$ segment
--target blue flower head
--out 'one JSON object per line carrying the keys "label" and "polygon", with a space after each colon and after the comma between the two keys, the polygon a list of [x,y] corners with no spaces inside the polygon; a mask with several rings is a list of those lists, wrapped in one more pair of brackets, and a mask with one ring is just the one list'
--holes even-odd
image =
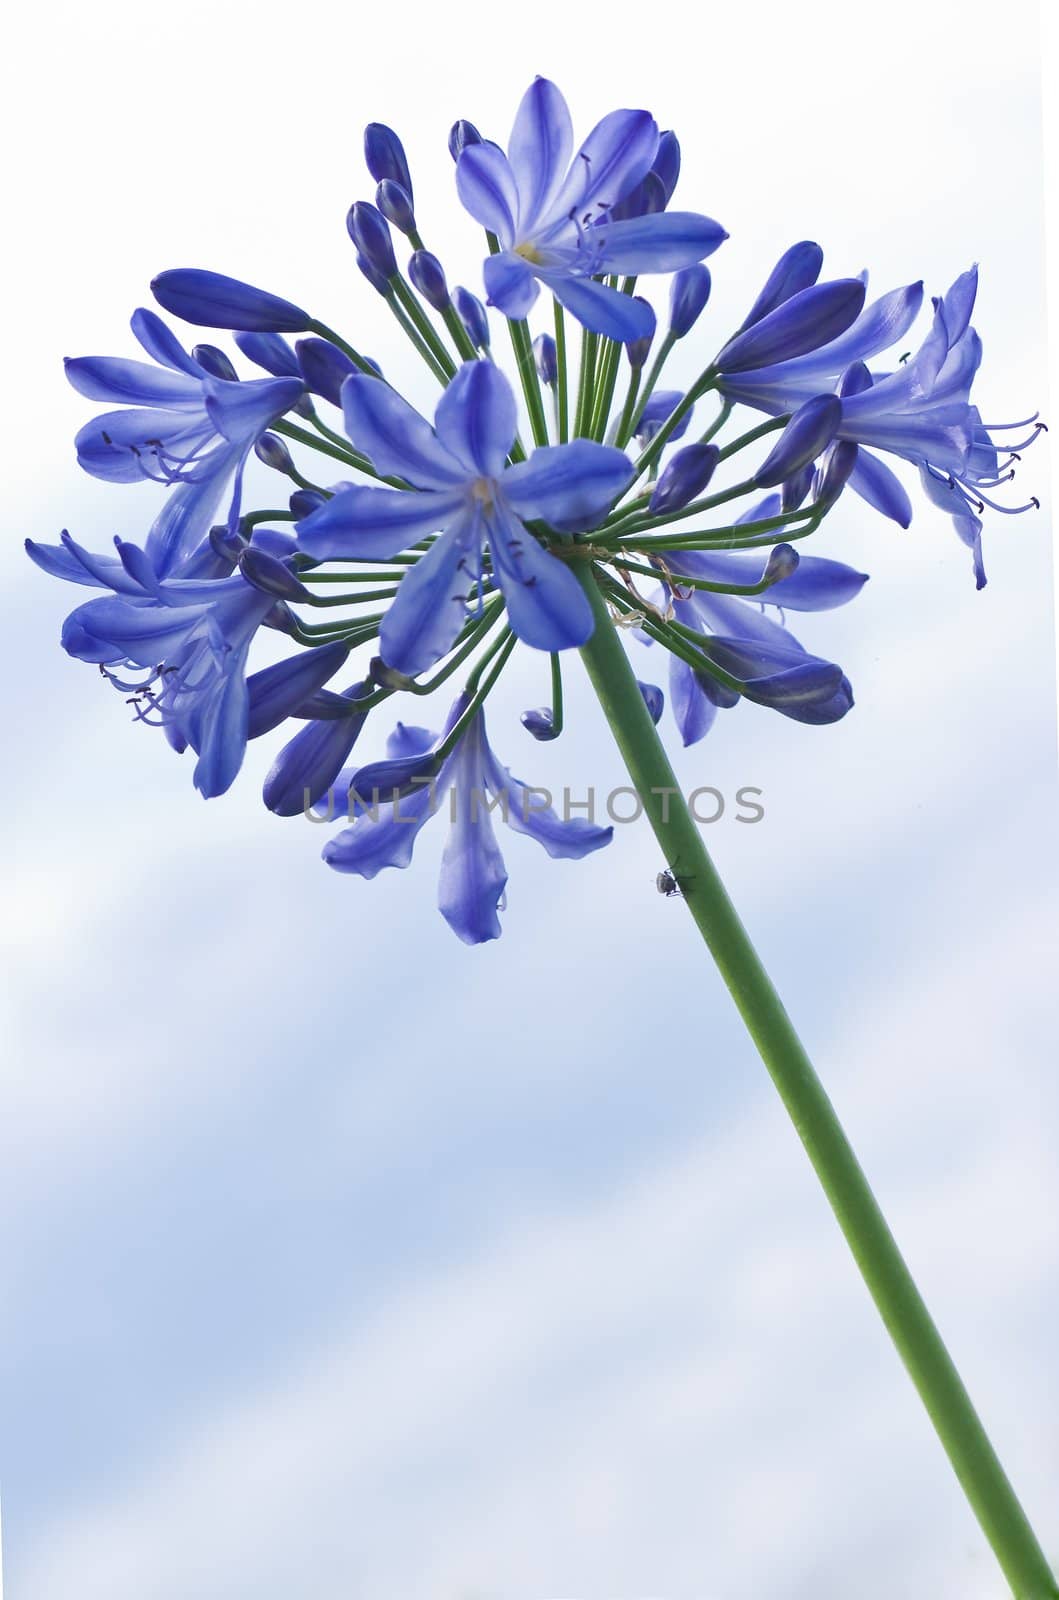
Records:
{"label": "blue flower head", "polygon": [[669,272],[710,256],[728,235],[716,222],[697,214],[656,211],[614,220],[613,209],[646,178],[658,154],[660,132],[647,111],[621,110],[606,115],[574,154],[571,115],[556,85],[539,76],[521,100],[506,154],[494,143],[465,144],[457,160],[457,187],[464,206],[497,240],[501,249],[485,261],[484,274],[489,301],[509,317],[525,317],[543,284],[586,328],[627,343],[650,334],[644,306],[593,279],[601,275]]}
{"label": "blue flower head", "polygon": [[388,665],[409,676],[425,670],[448,651],[468,616],[468,604],[489,586],[503,593],[511,627],[523,641],[541,650],[556,651],[583,644],[593,631],[589,602],[569,566],[544,548],[525,521],[539,521],[562,534],[593,527],[628,484],[633,468],[624,452],[584,439],[538,449],[526,462],[507,464],[516,431],[515,399],[505,376],[488,360],[464,364],[438,401],[434,427],[384,383],[360,375],[347,379],[342,394],[348,436],[379,472],[404,478],[416,491],[349,485],[297,526],[299,548],[313,560],[383,560],[431,538],[433,542],[404,578],[379,632],[382,654]]}

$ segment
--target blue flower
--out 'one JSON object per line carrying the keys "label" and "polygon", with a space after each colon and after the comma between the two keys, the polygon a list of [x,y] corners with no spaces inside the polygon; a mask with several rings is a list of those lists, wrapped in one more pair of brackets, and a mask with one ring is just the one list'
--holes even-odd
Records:
{"label": "blue flower", "polygon": [[658,155],[659,131],[647,111],[618,110],[603,118],[574,155],[571,116],[559,89],[539,76],[524,96],[516,116],[507,155],[494,143],[467,144],[459,153],[456,176],[459,195],[468,212],[498,239],[501,249],[485,261],[484,274],[489,302],[511,318],[526,316],[543,283],[586,328],[626,343],[648,335],[646,309],[615,289],[593,281],[598,275],[667,272],[694,264],[712,253],[728,235],[716,222],[696,214],[657,211],[613,221],[612,210],[645,179]]}
{"label": "blue flower", "polygon": [[[868,576],[838,561],[815,557],[791,558],[793,570],[754,599],[679,586],[681,576],[736,586],[751,586],[762,577],[760,558],[749,552],[667,551],[666,566],[673,579],[666,596],[679,623],[700,632],[706,629],[702,647],[713,662],[742,683],[741,695],[803,723],[822,724],[839,720],[852,707],[852,690],[840,667],[808,653],[788,629],[765,614],[764,607],[800,611],[827,610],[850,602],[865,584]],[[719,708],[731,708],[742,696],[676,655],[670,655],[670,703],[685,746],[696,743],[710,730]],[[764,519],[779,513],[779,496],[774,494],[757,505],[739,521]]]}
{"label": "blue flower", "polygon": [[[629,459],[618,450],[585,439],[538,449],[523,463],[504,465],[516,433],[516,402],[506,378],[487,360],[461,367],[437,405],[434,428],[386,384],[360,375],[348,379],[341,389],[347,433],[381,474],[402,476],[417,492],[366,486],[342,486],[327,504],[296,525],[300,549],[315,559],[384,560],[444,530],[404,577],[379,633],[386,664],[409,676],[425,670],[448,651],[467,618],[467,598],[490,581],[503,592],[513,632],[532,647],[554,651],[583,644],[592,632],[591,606],[569,566],[546,551],[522,519],[541,520],[561,534],[594,527],[633,476]],[[486,540],[491,564],[488,575],[483,563]]]}
{"label": "blue flower", "polygon": [[[450,927],[467,944],[478,944],[501,936],[498,912],[503,906],[507,875],[490,816],[497,809],[507,826],[536,840],[554,858],[578,859],[611,842],[613,828],[597,826],[585,818],[561,820],[549,806],[546,791],[530,788],[499,763],[488,743],[483,713],[475,714],[450,754],[438,764],[433,754],[437,736],[424,729],[399,724],[387,743],[387,761],[341,774],[328,800],[328,815],[348,809],[357,819],[324,847],[323,858],[335,870],[371,879],[384,867],[407,867],[420,829],[447,797],[451,826],[441,868],[438,906]],[[445,730],[448,734],[467,707],[465,696],[453,705]]]}
{"label": "blue flower", "polygon": [[204,541],[226,490],[232,486],[226,521],[232,529],[238,520],[243,465],[257,438],[304,395],[304,383],[293,377],[238,382],[216,376],[186,352],[163,322],[151,310],[139,309],[132,318],[133,333],[158,366],[121,358],[91,357],[66,360],[66,374],[73,387],[88,398],[120,404],[124,409],[104,413],[82,428],[75,439],[79,463],[89,474],[113,482],[136,482],[148,477],[171,490],[146,539],[145,552],[158,579],[171,575]]}
{"label": "blue flower", "polygon": [[[27,552],[43,570],[78,584],[112,590],[111,595],[79,605],[65,620],[60,641],[71,657],[95,664],[120,691],[132,697],[138,720],[163,727],[170,744],[179,752],[190,746],[198,756],[193,783],[206,798],[227,791],[241,766],[247,739],[265,732],[296,711],[341,665],[345,649],[301,653],[256,675],[249,688],[245,671],[249,647],[260,625],[273,620],[277,599],[234,570],[235,556],[211,541],[179,567],[175,576],[161,577],[146,550],[116,539],[117,557],[94,556],[65,534],[59,547],[27,543]],[[252,548],[277,564],[294,553],[293,539],[269,530],[257,530]]]}

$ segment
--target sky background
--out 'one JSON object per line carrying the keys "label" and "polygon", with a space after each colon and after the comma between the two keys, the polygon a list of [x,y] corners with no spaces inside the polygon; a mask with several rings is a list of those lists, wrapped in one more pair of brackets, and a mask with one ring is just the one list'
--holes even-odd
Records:
{"label": "sky background", "polygon": [[[157,492],[99,484],[78,472],[69,440],[92,408],[63,385],[63,354],[134,353],[126,320],[163,266],[208,265],[286,294],[346,331],[424,406],[431,393],[354,267],[342,219],[351,200],[371,197],[359,150],[364,122],[388,120],[406,139],[425,234],[456,280],[478,286],[480,236],[455,203],[445,134],[459,115],[504,141],[519,95],[537,70],[562,84],[582,133],[614,105],[647,105],[684,146],[679,202],[726,225],[710,310],[673,369],[685,381],[740,320],[777,255],[796,238],[819,238],[834,276],[870,267],[876,290],[922,277],[936,294],[978,259],[983,411],[1000,422],[1045,406],[1038,51],[1035,8],[923,3],[668,9],[655,31],[642,7],[538,4],[529,18],[475,3],[442,12],[186,4],[176,17],[119,1],[102,11],[57,3],[20,18],[3,99],[11,171],[4,404],[6,633],[5,1062],[0,1075],[0,1462],[8,1600],[558,1600],[927,1600],[999,1600],[1004,1588],[762,1069],[678,902],[654,892],[659,853],[643,823],[583,863],[546,862],[532,842],[504,832],[509,905],[500,942],[466,950],[435,912],[442,819],[422,835],[413,869],[365,883],[328,872],[317,857],[325,830],[268,815],[259,786],[280,739],[258,742],[234,791],[205,806],[181,762],[56,641],[76,595],[28,566],[20,542],[69,530],[92,549],[145,531]],[[926,506],[905,534],[847,495],[813,546],[873,574],[846,611],[801,619],[800,638],[850,672],[858,704],[837,727],[812,729],[744,704],[688,753],[665,724],[685,786],[763,789],[763,823],[717,822],[707,840],[820,1070],[1043,1542],[1059,1561],[1059,1306],[1054,647],[1047,460],[1042,448],[1022,468],[1041,515],[987,521],[988,588],[976,594],[966,550]],[[522,652],[489,707],[493,745],[530,782],[604,791],[626,780],[578,666],[570,664],[568,735],[549,747],[526,737],[516,713],[547,700],[547,662]],[[381,750],[383,724],[363,736],[365,759]],[[641,677],[664,669],[633,645]]]}

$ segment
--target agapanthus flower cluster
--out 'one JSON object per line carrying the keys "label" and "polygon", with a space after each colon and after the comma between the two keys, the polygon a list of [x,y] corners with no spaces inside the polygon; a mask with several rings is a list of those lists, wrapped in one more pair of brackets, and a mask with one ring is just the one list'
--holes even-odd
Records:
{"label": "agapanthus flower cluster", "polygon": [[[29,555],[50,574],[104,592],[74,609],[63,626],[63,648],[96,668],[177,751],[194,751],[194,784],[206,798],[224,794],[238,775],[248,741],[294,724],[265,779],[264,803],[277,814],[335,821],[323,859],[336,870],[366,878],[409,861],[420,827],[441,809],[450,817],[439,908],[467,943],[497,938],[507,877],[490,814],[537,840],[552,857],[579,857],[609,843],[612,829],[557,814],[499,763],[486,738],[484,704],[516,648],[545,653],[551,703],[523,713],[524,733],[548,741],[563,733],[562,666],[594,633],[588,585],[598,585],[633,652],[647,643],[669,651],[669,707],[685,745],[702,739],[721,710],[746,701],[809,725],[837,722],[854,704],[849,678],[790,631],[789,616],[849,604],[867,577],[842,562],[799,552],[849,490],[905,528],[914,502],[892,461],[908,464],[923,499],[950,514],[983,585],[982,513],[1029,509],[995,500],[1043,423],[984,424],[970,394],[983,351],[971,321],[978,278],[972,268],[934,300],[920,341],[910,334],[925,294],[919,282],[869,298],[864,277],[824,278],[821,247],[804,241],[785,250],[734,334],[709,330],[710,258],[728,235],[710,216],[670,206],[681,169],[679,142],[642,109],[607,114],[576,149],[570,112],[556,85],[538,77],[520,103],[506,149],[461,119],[449,136],[458,201],[485,232],[476,287],[456,286],[422,236],[409,161],[396,133],[373,122],[363,141],[375,197],[352,205],[345,220],[359,267],[438,385],[430,416],[396,392],[378,364],[319,317],[274,294],[201,268],[164,271],[150,286],[160,307],[188,324],[233,333],[235,351],[183,343],[153,310],[137,310],[131,327],[148,359],[76,358],[66,368],[77,391],[112,408],[86,422],[76,439],[79,463],[112,483],[156,481],[161,505],[140,543],[116,539],[114,554],[92,554],[66,532],[57,546],[28,542]],[[285,483],[268,509],[245,509],[244,472],[251,453]],[[350,762],[363,728],[407,706],[379,762]],[[683,340],[699,346],[699,376],[687,389],[664,386],[666,361]],[[418,701],[447,686],[457,696],[438,734],[419,725]],[[250,649],[264,630],[285,637],[290,652],[251,671]],[[664,708],[661,687],[641,685],[655,722]],[[510,347],[514,382],[499,364]]]}

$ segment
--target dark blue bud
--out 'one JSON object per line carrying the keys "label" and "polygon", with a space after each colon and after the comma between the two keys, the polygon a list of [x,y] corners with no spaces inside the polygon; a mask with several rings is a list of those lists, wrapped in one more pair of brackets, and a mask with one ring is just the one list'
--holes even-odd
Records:
{"label": "dark blue bud", "polygon": [[866,391],[873,386],[873,379],[870,370],[864,362],[858,361],[851,364],[842,375],[839,386],[838,393],[841,398],[847,398]]}
{"label": "dark blue bud", "polygon": [[842,421],[842,402],[835,394],[815,396],[794,412],[777,442],[755,475],[755,483],[760,487],[775,487],[796,474],[806,465],[816,460],[833,440]]}
{"label": "dark blue bud", "polygon": [[555,386],[558,377],[557,350],[555,339],[547,333],[541,333],[533,342],[533,351],[537,373],[540,379],[547,387]]}
{"label": "dark blue bud", "polygon": [[747,329],[773,311],[792,296],[816,283],[823,264],[823,253],[819,245],[810,241],[802,241],[789,248],[776,264],[745,320],[740,331]]}
{"label": "dark blue bud", "polygon": [[813,501],[815,507],[823,511],[831,508],[839,497],[856,465],[859,447],[852,441],[840,440],[831,448],[816,478]]}
{"label": "dark blue bud", "polygon": [[295,655],[250,675],[247,679],[249,702],[248,738],[253,739],[271,731],[289,717],[295,714],[342,666],[349,654],[349,645],[341,641],[301,651]]}
{"label": "dark blue bud", "polygon": [[238,375],[228,355],[222,350],[215,346],[207,344],[197,344],[192,349],[191,353],[194,360],[213,377],[227,381],[238,381]]}
{"label": "dark blue bud", "polygon": [[799,553],[790,545],[781,543],[773,548],[769,555],[763,574],[763,581],[771,586],[792,575],[798,568],[800,561]]}
{"label": "dark blue bud", "polygon": [[368,202],[356,202],[351,206],[347,216],[347,229],[359,252],[381,278],[388,280],[396,274],[397,266],[389,227],[380,212]]}
{"label": "dark blue bud", "polygon": [[308,330],[313,320],[310,314],[292,303],[230,277],[200,269],[172,269],[162,273],[153,280],[151,286],[155,298],[166,310],[192,324],[251,332],[296,332]]}
{"label": "dark blue bud", "polygon": [[227,525],[221,524],[210,528],[208,538],[211,546],[217,557],[232,567],[236,565],[246,548],[248,542],[241,533],[230,530]]}
{"label": "dark blue bud", "polygon": [[454,304],[472,343],[480,350],[488,350],[490,346],[490,333],[487,313],[481,301],[469,290],[458,286],[453,293]]}
{"label": "dark blue bud", "polygon": [[[643,445],[653,440],[669,417],[684,397],[680,390],[655,390],[643,407],[636,425],[635,436]],[[694,413],[693,406],[685,412],[668,437],[670,443],[674,443],[686,434]]]}
{"label": "dark blue bud", "polygon": [[801,470],[783,482],[781,493],[781,511],[786,512],[797,510],[803,503],[811,488],[815,472],[815,464],[810,460]]}
{"label": "dark blue bud", "polygon": [[663,187],[666,206],[672,198],[679,176],[681,164],[681,154],[680,145],[676,135],[672,130],[665,130],[660,134],[657,151],[653,160],[651,170],[659,179]]}
{"label": "dark blue bud", "polygon": [[301,376],[294,352],[288,341],[278,334],[237,332],[233,335],[235,344],[247,358],[275,377]]}
{"label": "dark blue bud", "polygon": [[297,733],[281,751],[265,779],[263,795],[265,806],[279,816],[295,816],[320,799],[327,791],[341,770],[366,719],[366,714],[357,714],[352,707],[361,691],[359,686],[344,696],[350,703],[351,711],[347,718],[313,721]]}
{"label": "dark blue bud", "polygon": [[665,209],[666,195],[663,180],[653,171],[649,171],[641,181],[618,203],[609,209],[609,220],[616,222],[658,213]]}
{"label": "dark blue bud", "polygon": [[454,161],[458,160],[461,151],[471,145],[482,143],[482,137],[475,125],[467,120],[460,119],[451,128],[448,139],[448,148],[451,156]]}
{"label": "dark blue bud", "polygon": [[277,600],[263,620],[263,626],[296,637],[299,631],[299,624],[297,619],[283,600]]}
{"label": "dark blue bud", "polygon": [[558,736],[554,726],[554,717],[551,708],[543,708],[528,709],[521,713],[520,720],[524,728],[537,740],[541,742],[547,742],[553,740]]}
{"label": "dark blue bud", "polygon": [[391,179],[384,179],[378,186],[376,193],[376,203],[379,210],[386,219],[401,232],[407,235],[415,231],[416,224],[410,195],[402,185]]}
{"label": "dark blue bud", "polygon": [[412,183],[405,153],[401,140],[392,129],[382,123],[370,123],[364,130],[364,152],[366,165],[372,178],[378,183],[390,180],[400,185],[405,192],[411,205],[413,192]]}
{"label": "dark blue bud", "polygon": [[859,279],[841,279],[805,288],[796,293],[745,331],[738,334],[727,344],[717,358],[716,364],[723,373],[737,373],[788,360],[823,346],[839,336],[856,320],[864,304],[865,286]]}
{"label": "dark blue bud", "polygon": [[386,278],[376,270],[363,254],[358,251],[356,255],[356,263],[360,271],[375,290],[383,296],[387,296],[390,292],[389,284]]}
{"label": "dark blue bud", "polygon": [[841,666],[791,648],[779,648],[745,639],[716,636],[705,638],[700,648],[721,669],[739,681],[741,693],[750,700],[796,717],[799,710],[808,707],[820,708],[831,702],[844,680]]}
{"label": "dark blue bud", "polygon": [[351,814],[362,814],[378,805],[395,803],[404,797],[419,793],[435,777],[441,766],[433,750],[420,754],[372,763],[357,770],[350,781],[348,800]]}
{"label": "dark blue bud", "polygon": [[298,341],[295,348],[301,375],[310,389],[337,406],[341,405],[340,392],[344,380],[358,371],[352,360],[328,340],[317,338],[310,338]]}
{"label": "dark blue bud", "polygon": [[443,311],[448,307],[450,300],[445,273],[438,258],[429,251],[421,249],[414,252],[410,258],[408,270],[410,280],[429,305],[436,310]]}
{"label": "dark blue bud", "polygon": [[258,459],[271,468],[287,475],[293,475],[296,471],[292,457],[284,442],[274,434],[266,432],[259,437],[254,446],[254,452]]}
{"label": "dark blue bud", "polygon": [[260,591],[285,601],[305,602],[311,598],[305,587],[297,580],[284,561],[251,546],[243,552],[240,561],[240,571],[247,582]]}
{"label": "dark blue bud", "polygon": [[416,683],[414,679],[389,666],[378,654],[370,659],[368,675],[372,683],[380,687],[398,690],[405,690]]}
{"label": "dark blue bud", "polygon": [[652,516],[665,514],[681,509],[695,499],[708,484],[719,462],[720,450],[713,444],[694,443],[683,448],[674,455],[663,471],[652,494],[648,510]]}
{"label": "dark blue bud", "polygon": [[654,724],[657,725],[663,713],[665,701],[664,693],[660,687],[638,680],[638,686],[645,705]]}
{"label": "dark blue bud", "polygon": [[327,503],[327,496],[317,491],[311,490],[299,489],[289,496],[289,509],[297,520],[301,520],[307,517],[321,506]]}
{"label": "dark blue bud", "polygon": [[656,330],[656,321],[653,309],[642,296],[634,296],[635,302],[644,307],[650,316],[650,332],[641,337],[626,344],[625,349],[630,366],[635,370],[642,368],[647,360]]}
{"label": "dark blue bud", "polygon": [[702,264],[697,264],[678,271],[673,277],[670,290],[670,332],[677,338],[682,338],[688,333],[700,315],[709,298],[712,281],[708,268]]}

